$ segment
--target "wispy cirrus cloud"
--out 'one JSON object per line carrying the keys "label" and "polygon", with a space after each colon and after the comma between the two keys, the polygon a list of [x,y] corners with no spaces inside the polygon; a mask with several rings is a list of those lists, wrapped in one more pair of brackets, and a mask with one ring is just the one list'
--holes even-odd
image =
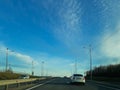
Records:
{"label": "wispy cirrus cloud", "polygon": [[119,23],[120,9],[120,1],[118,0],[112,1],[114,0],[103,0],[97,1],[99,0],[94,0],[95,4],[98,6],[100,11],[98,12],[100,13],[102,22],[104,26],[104,30],[107,30],[105,31],[110,30],[106,28],[111,28],[115,26],[115,25]]}
{"label": "wispy cirrus cloud", "polygon": [[67,46],[70,47],[72,47],[76,45],[77,42],[78,44],[80,37],[81,29],[80,25],[81,27],[81,16],[83,12],[82,13],[81,3],[79,2],[76,1],[78,0],[66,0],[62,2],[61,6],[59,6],[58,11],[58,16],[59,18],[58,25],[55,26],[55,28],[54,33],[57,38]]}

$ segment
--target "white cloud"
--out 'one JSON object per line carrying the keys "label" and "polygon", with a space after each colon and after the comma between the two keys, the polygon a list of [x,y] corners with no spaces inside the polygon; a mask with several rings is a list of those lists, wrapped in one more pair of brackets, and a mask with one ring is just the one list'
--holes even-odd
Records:
{"label": "white cloud", "polygon": [[[25,62],[23,63],[31,64],[32,62],[33,61],[35,65],[38,65],[39,63],[31,57],[31,56],[19,53],[15,51],[12,51],[8,49],[8,51],[9,55],[13,56],[18,59],[15,60],[19,60]],[[6,51],[7,48],[4,44],[0,43],[0,50],[2,53],[6,53],[7,49]]]}
{"label": "white cloud", "polygon": [[2,52],[6,52],[7,47],[2,43],[4,42],[0,42],[0,51]]}
{"label": "white cloud", "polygon": [[103,7],[102,10],[103,11],[102,14],[103,12],[102,18],[103,16],[103,21],[104,21],[106,22],[102,22],[105,24],[104,33],[101,44],[102,45],[101,48],[102,52],[108,57],[115,58],[120,58],[119,52],[120,50],[120,20],[119,22],[120,16],[119,18],[120,12],[120,1],[114,2],[116,1],[111,1],[101,0],[101,7]]}
{"label": "white cloud", "polygon": [[120,50],[120,16],[119,18],[120,14],[120,1],[118,0],[112,1],[114,0],[103,0],[97,1],[99,0],[94,0],[95,4],[99,7],[100,11],[99,12],[101,16],[101,19],[103,26],[101,29],[101,34],[103,34],[100,38],[100,52],[99,52],[95,54],[96,56],[95,55],[96,62],[98,59],[98,63],[99,62],[102,64],[107,64],[120,63],[120,54],[119,56]]}
{"label": "white cloud", "polygon": [[21,60],[26,63],[31,64],[33,60],[34,61],[35,60],[31,57],[27,55],[24,55],[20,53],[11,53],[11,55],[15,56],[15,57],[20,59],[18,60]]}
{"label": "white cloud", "polygon": [[119,60],[120,56],[120,53],[119,55],[120,51],[120,23],[117,25],[116,26],[114,31],[110,30],[108,30],[110,31],[106,33],[102,39],[101,49],[103,54],[108,57],[111,58],[119,58],[115,60],[118,60],[116,61],[120,63],[120,58]]}
{"label": "white cloud", "polygon": [[106,57],[108,57],[108,59],[106,59],[104,64],[108,64],[106,63],[111,64],[113,64],[120,63],[120,23],[119,23],[115,26],[114,31],[109,28],[106,29],[110,29],[106,31],[109,31],[105,33],[107,34],[104,34],[104,35],[101,42],[102,43],[101,46],[101,53]]}

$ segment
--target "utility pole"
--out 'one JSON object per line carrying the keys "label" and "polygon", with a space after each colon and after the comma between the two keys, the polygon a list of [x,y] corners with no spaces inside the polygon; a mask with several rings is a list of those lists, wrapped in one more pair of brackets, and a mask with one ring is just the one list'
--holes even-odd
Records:
{"label": "utility pole", "polygon": [[8,69],[8,47],[6,50],[6,72]]}
{"label": "utility pole", "polygon": [[73,73],[73,67],[71,67],[70,72],[72,76]]}
{"label": "utility pole", "polygon": [[[92,51],[92,48],[90,44],[89,47],[86,49],[89,49],[90,63],[90,78],[92,81],[92,53],[91,55]],[[82,47],[85,48],[87,47]]]}
{"label": "utility pole", "polygon": [[12,68],[10,63],[9,66],[9,70],[7,71],[12,72]]}
{"label": "utility pole", "polygon": [[89,49],[90,57],[90,71],[91,81],[92,79],[92,55],[91,54],[92,50],[91,45],[89,45]]}
{"label": "utility pole", "polygon": [[32,77],[34,74],[34,72],[33,67],[34,69],[33,64],[34,64],[32,60]]}
{"label": "utility pole", "polygon": [[44,76],[44,61],[42,61],[41,70],[41,76]]}
{"label": "utility pole", "polygon": [[75,72],[77,75],[77,60],[75,60]]}
{"label": "utility pole", "polygon": [[7,48],[6,51],[6,72],[8,69],[8,51],[15,52],[13,51],[12,51]]}
{"label": "utility pole", "polygon": [[48,76],[48,69],[46,69],[46,76]]}
{"label": "utility pole", "polygon": [[[2,64],[1,66],[2,62],[0,60],[0,67],[2,67]],[[1,53],[1,49],[0,51]]]}

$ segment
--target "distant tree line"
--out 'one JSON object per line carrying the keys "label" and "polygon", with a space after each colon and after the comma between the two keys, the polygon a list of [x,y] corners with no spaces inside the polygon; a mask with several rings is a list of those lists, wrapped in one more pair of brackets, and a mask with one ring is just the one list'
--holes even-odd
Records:
{"label": "distant tree line", "polygon": [[[116,65],[111,65],[103,66],[95,67],[92,71],[92,75],[96,77],[120,77],[120,64],[114,64]],[[90,76],[90,71],[87,71],[87,76]]]}

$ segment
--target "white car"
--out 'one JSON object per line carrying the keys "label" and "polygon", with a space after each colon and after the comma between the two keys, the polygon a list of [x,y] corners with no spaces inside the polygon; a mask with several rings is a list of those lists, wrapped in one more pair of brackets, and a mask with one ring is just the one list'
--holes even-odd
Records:
{"label": "white car", "polygon": [[29,79],[31,77],[28,75],[22,75],[18,78],[23,79]]}
{"label": "white car", "polygon": [[73,76],[71,78],[71,82],[74,83],[83,83],[81,84],[85,85],[85,77],[81,74],[73,74]]}

